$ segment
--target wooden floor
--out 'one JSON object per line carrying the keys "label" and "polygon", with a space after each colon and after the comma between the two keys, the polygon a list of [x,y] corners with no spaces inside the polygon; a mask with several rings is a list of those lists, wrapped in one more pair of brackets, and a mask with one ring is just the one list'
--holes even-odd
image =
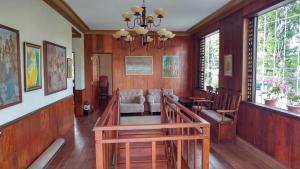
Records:
{"label": "wooden floor", "polygon": [[[74,119],[75,123],[74,130],[69,131],[69,133],[65,136],[66,140],[66,144],[49,165],[48,169],[95,169],[95,157],[94,134],[92,130],[94,124],[99,114],[98,112],[94,112],[94,113],[87,116]],[[270,158],[266,155],[255,149],[242,141],[237,141],[234,143],[212,144],[211,148],[210,163],[210,168],[213,169],[284,169],[287,168]],[[198,159],[201,158],[201,151],[199,148]],[[197,146],[200,148],[202,146]]]}

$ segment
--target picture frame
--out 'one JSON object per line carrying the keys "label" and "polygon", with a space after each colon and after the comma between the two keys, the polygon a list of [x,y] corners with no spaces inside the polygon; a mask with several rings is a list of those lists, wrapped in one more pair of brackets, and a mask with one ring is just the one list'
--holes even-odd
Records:
{"label": "picture frame", "polygon": [[26,42],[24,42],[24,88],[25,92],[28,92],[40,89],[42,88],[42,71],[41,64],[42,66],[41,46],[39,45],[34,44]]}
{"label": "picture frame", "polygon": [[73,69],[72,71],[72,59],[71,58],[67,58],[67,78],[73,78],[72,73]]}
{"label": "picture frame", "polygon": [[125,56],[125,74],[128,76],[133,76],[144,75],[142,76],[149,75],[153,75],[153,57],[151,56]]}
{"label": "picture frame", "polygon": [[180,72],[180,60],[179,56],[163,56],[162,59],[162,78],[179,78]]}
{"label": "picture frame", "polygon": [[45,41],[43,42],[44,68],[44,77],[45,91],[45,95],[48,95],[62,91],[67,89],[67,72],[66,68],[67,64],[66,65],[67,60],[66,53],[66,47],[50,42],[46,41]]}
{"label": "picture frame", "polygon": [[224,57],[224,76],[231,77],[233,76],[233,56],[230,54],[226,55]]}
{"label": "picture frame", "polygon": [[[0,25],[0,109],[2,109],[18,104],[22,102],[21,68],[20,57],[20,50],[19,31],[1,24]],[[7,48],[10,50],[7,52],[3,52]],[[6,46],[9,45],[9,47]]]}

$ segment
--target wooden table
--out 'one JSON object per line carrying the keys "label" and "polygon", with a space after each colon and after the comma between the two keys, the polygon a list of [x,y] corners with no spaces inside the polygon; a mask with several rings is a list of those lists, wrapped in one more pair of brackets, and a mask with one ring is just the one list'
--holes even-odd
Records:
{"label": "wooden table", "polygon": [[192,108],[193,104],[193,100],[188,98],[189,97],[180,97],[179,99],[179,103],[183,105],[188,108]]}

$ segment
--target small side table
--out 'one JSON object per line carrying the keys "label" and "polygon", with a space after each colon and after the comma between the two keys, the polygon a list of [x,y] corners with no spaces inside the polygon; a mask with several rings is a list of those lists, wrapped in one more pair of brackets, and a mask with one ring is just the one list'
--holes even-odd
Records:
{"label": "small side table", "polygon": [[188,98],[189,97],[180,97],[179,99],[179,103],[190,109],[192,108],[193,104],[193,100]]}

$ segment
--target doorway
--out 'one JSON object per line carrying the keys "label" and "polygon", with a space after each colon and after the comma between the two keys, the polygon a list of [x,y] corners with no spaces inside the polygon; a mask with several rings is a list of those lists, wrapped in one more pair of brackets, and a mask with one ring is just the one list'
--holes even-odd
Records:
{"label": "doorway", "polygon": [[108,78],[109,85],[108,94],[110,97],[112,94],[112,54],[100,54],[100,76],[107,76]]}

